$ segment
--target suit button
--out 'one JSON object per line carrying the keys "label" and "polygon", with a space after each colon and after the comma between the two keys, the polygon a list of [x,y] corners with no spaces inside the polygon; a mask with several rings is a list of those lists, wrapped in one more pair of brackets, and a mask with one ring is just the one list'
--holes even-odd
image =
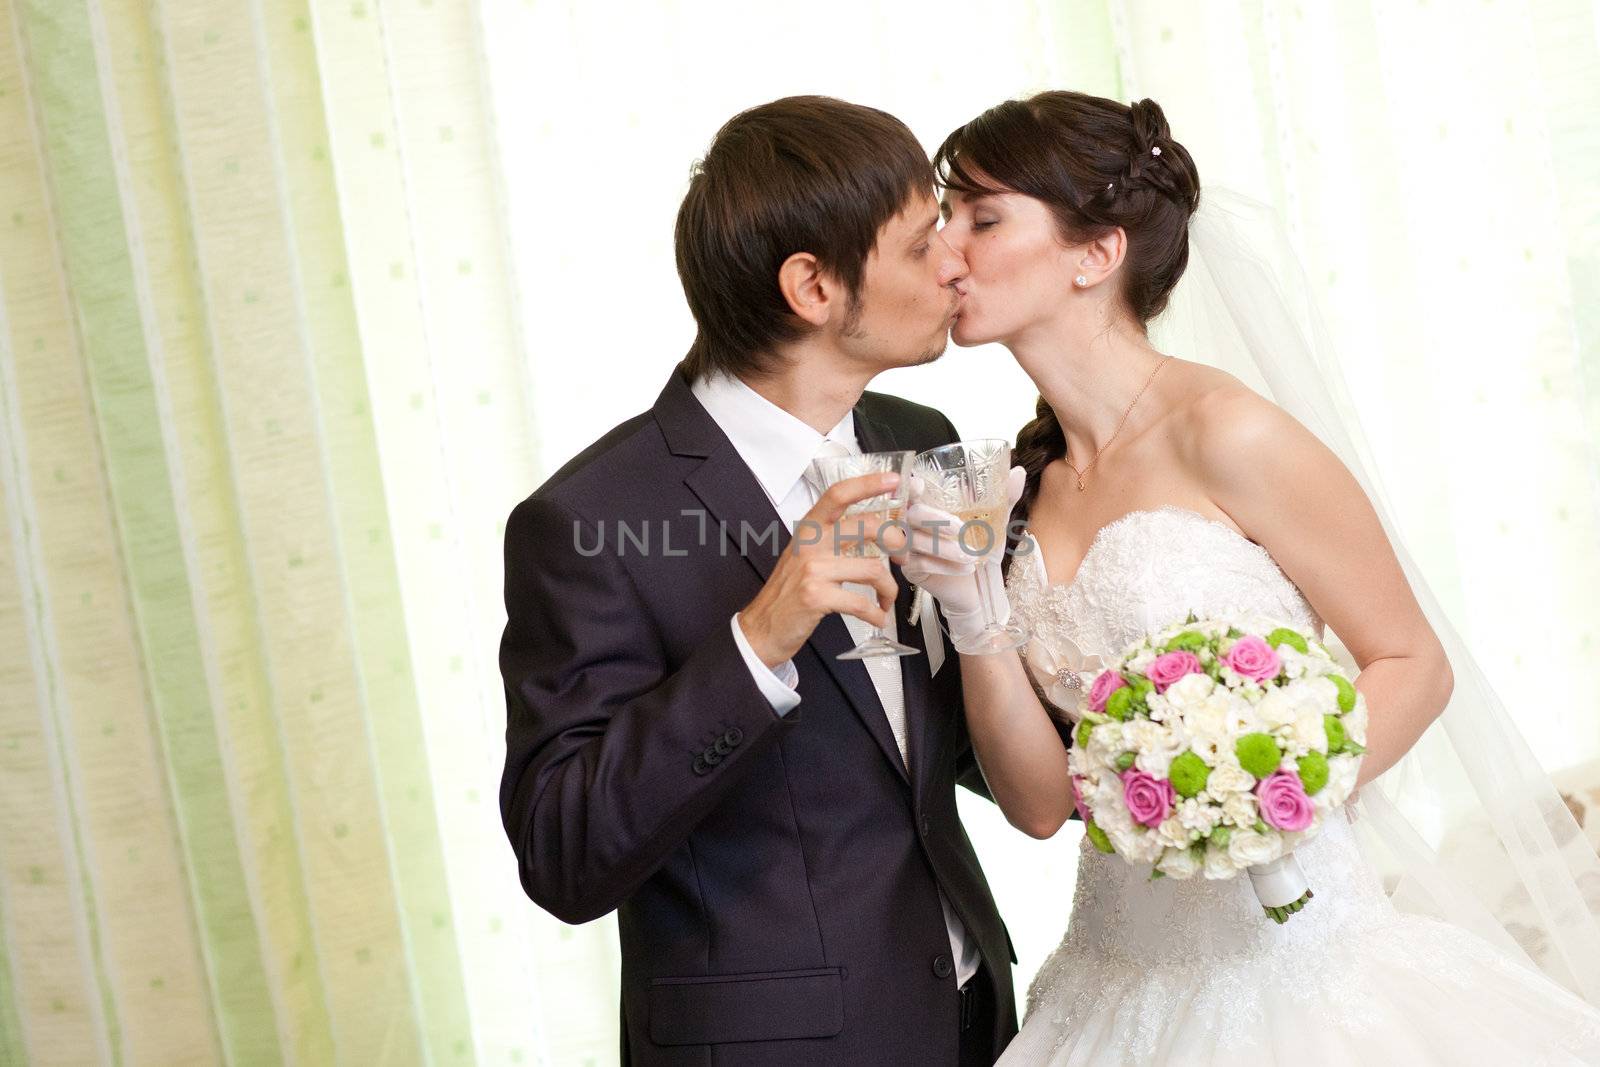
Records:
{"label": "suit button", "polygon": [[931,821],[928,816],[923,816],[921,823],[921,833],[924,838],[928,837],[931,832]]}
{"label": "suit button", "polygon": [[736,727],[731,727],[724,733],[723,737],[730,746],[736,746],[742,742],[743,736],[742,731]]}
{"label": "suit button", "polygon": [[725,756],[732,751],[732,745],[724,738],[718,738],[713,747],[714,751],[721,756]]}
{"label": "suit button", "polygon": [[940,979],[948,978],[952,974],[953,966],[951,959],[947,954],[940,954],[934,958],[932,966],[934,975]]}
{"label": "suit button", "polygon": [[720,763],[723,759],[723,755],[712,750],[708,750],[702,757],[707,764],[714,766]]}
{"label": "suit button", "polygon": [[692,765],[694,773],[701,776],[708,774],[711,768],[705,761],[704,756],[697,756]]}

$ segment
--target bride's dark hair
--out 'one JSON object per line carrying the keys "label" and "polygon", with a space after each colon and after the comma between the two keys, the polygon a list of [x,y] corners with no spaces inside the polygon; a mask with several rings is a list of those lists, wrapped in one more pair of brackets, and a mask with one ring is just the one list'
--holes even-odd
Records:
{"label": "bride's dark hair", "polygon": [[[1072,91],[1046,91],[1022,101],[1008,101],[992,108],[948,135],[933,157],[941,186],[970,194],[1013,191],[1041,201],[1051,209],[1064,244],[1083,244],[1121,227],[1127,235],[1127,251],[1118,277],[1117,298],[1141,328],[1163,310],[1188,261],[1188,223],[1200,203],[1198,170],[1186,149],[1173,139],[1161,106],[1147,98],[1130,105]],[[1027,470],[1027,485],[1012,519],[1025,519],[1037,492],[1043,469],[1066,452],[1066,440],[1054,412],[1041,395],[1034,418],[1019,431],[1013,459]]]}

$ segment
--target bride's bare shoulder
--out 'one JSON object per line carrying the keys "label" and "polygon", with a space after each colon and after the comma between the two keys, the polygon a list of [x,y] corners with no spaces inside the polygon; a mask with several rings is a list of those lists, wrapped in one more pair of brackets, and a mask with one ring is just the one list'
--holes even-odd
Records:
{"label": "bride's bare shoulder", "polygon": [[1289,416],[1277,405],[1228,372],[1203,364],[1180,360],[1179,395],[1173,406],[1172,433],[1174,445],[1183,457],[1198,464],[1223,441],[1233,444],[1247,444],[1261,435],[1280,432]]}

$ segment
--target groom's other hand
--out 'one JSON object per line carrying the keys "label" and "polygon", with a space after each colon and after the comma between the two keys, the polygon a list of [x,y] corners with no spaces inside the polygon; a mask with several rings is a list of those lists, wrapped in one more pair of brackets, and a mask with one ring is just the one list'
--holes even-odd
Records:
{"label": "groom's other hand", "polygon": [[[839,555],[839,546],[851,539],[852,531],[839,525],[850,505],[892,489],[898,482],[897,474],[868,474],[840,481],[829,487],[796,526],[790,541],[760,593],[739,614],[739,624],[752,649],[769,668],[793,658],[825,615],[836,612],[853,615],[876,627],[887,624],[897,596],[897,584],[881,557]],[[904,550],[904,531],[887,525],[879,538],[882,547],[892,554]],[[877,600],[844,587],[845,582],[872,587]]]}

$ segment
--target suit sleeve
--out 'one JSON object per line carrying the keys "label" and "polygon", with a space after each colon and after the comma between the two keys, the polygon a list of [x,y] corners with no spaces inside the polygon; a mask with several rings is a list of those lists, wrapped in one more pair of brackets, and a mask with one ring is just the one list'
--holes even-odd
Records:
{"label": "suit sleeve", "polygon": [[801,718],[801,708],[779,717],[747,668],[726,617],[712,621],[701,644],[681,664],[669,664],[646,608],[621,560],[608,550],[589,555],[579,551],[573,512],[535,496],[513,510],[505,533],[505,592],[507,620],[499,652],[507,705],[506,761],[499,795],[503,819],[527,894],[544,909],[568,923],[588,922],[613,910],[650,877],[737,781],[745,767]]}

